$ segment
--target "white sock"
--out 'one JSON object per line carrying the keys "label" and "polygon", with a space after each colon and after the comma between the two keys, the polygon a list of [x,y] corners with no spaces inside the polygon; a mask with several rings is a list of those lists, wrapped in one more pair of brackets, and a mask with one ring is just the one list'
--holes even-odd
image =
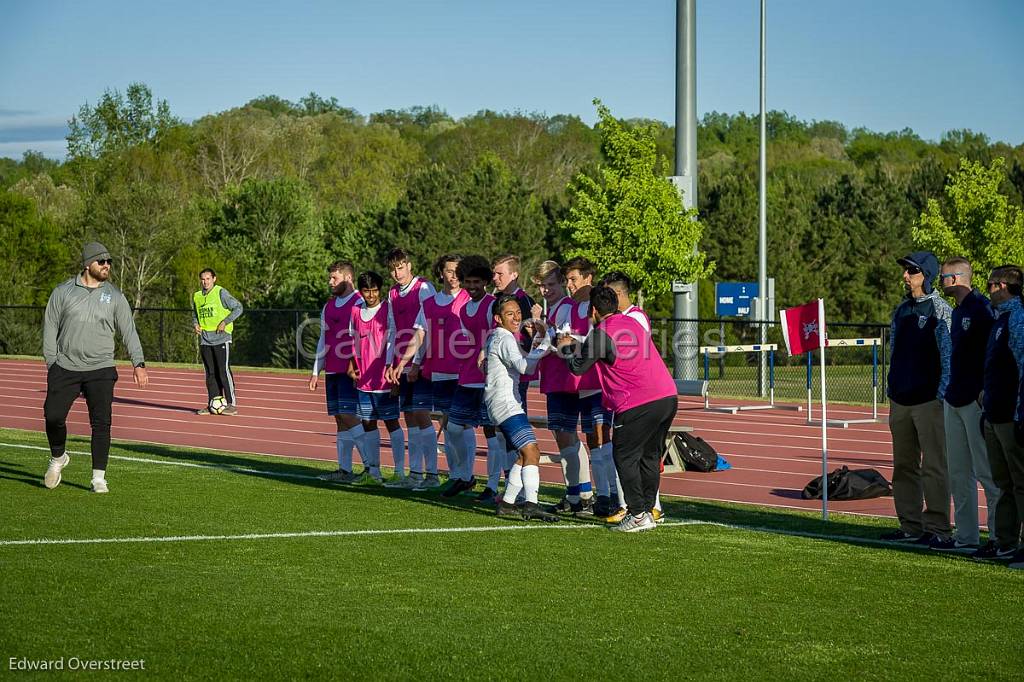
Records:
{"label": "white sock", "polygon": [[475,463],[477,446],[475,429],[471,428],[466,428],[463,432],[464,450],[466,457],[463,463],[464,467],[461,478],[466,481],[472,481],[474,478],[474,467]]}
{"label": "white sock", "polygon": [[92,469],[92,481],[100,481],[105,480],[105,469]]}
{"label": "white sock", "polygon": [[591,483],[591,474],[590,459],[588,450],[584,443],[580,440],[578,448],[580,470],[576,484],[581,486],[580,499],[591,499],[593,496],[593,491]]}
{"label": "white sock", "polygon": [[408,453],[409,473],[411,477],[421,477],[423,470],[424,458],[422,446],[421,431],[420,427],[408,427]]}
{"label": "white sock", "polygon": [[400,477],[405,477],[405,435],[401,427],[393,431],[389,432],[393,454],[395,476]]}
{"label": "white sock", "polygon": [[352,435],[348,430],[337,432],[337,437],[336,441],[338,469],[347,472],[351,472],[352,466],[352,457],[354,442]]}
{"label": "white sock", "polygon": [[626,509],[627,507],[620,478],[616,470],[617,498],[620,509]]}
{"label": "white sock", "polygon": [[503,501],[508,504],[514,504],[519,493],[523,488],[523,479],[522,474],[523,468],[517,463],[512,465],[506,483],[506,487],[504,492]]}
{"label": "white sock", "polygon": [[380,461],[380,433],[379,429],[375,429],[366,432],[363,439],[365,444],[365,450],[363,451],[364,465],[369,469],[370,473],[379,473]]}
{"label": "white sock", "polygon": [[563,472],[567,488],[567,492],[566,496],[569,502],[579,502],[580,496],[578,492],[568,493],[568,490],[577,488],[579,484],[580,468],[580,459],[579,455],[580,447],[580,443],[578,441],[560,450]]}
{"label": "white sock", "polygon": [[438,471],[438,443],[437,432],[432,421],[428,427],[421,427],[420,431],[420,435],[424,460],[424,473],[431,475],[437,475]]}
{"label": "white sock", "polygon": [[590,457],[592,465],[593,477],[596,493],[600,497],[605,497],[609,496],[610,485],[605,464],[605,446],[603,445],[592,449]]}
{"label": "white sock", "polygon": [[529,465],[522,467],[521,475],[525,497],[528,502],[537,503],[540,482],[539,469],[538,465]]}
{"label": "white sock", "polygon": [[464,434],[465,428],[461,425],[455,424],[449,421],[446,427],[445,432],[446,453],[448,461],[449,475],[450,479],[460,478],[463,472],[466,455],[464,454],[465,446]]}
{"label": "white sock", "polygon": [[660,489],[656,492],[656,497],[654,505],[654,509],[659,510],[657,511],[662,511],[662,508],[660,498]]}
{"label": "white sock", "polygon": [[504,446],[504,440],[502,436],[497,435],[486,439],[487,445],[487,488],[497,491],[507,455]]}
{"label": "white sock", "polygon": [[360,458],[365,468],[367,461],[365,453],[366,444],[365,443],[365,437],[366,433],[362,423],[358,423],[357,425],[347,430],[347,432],[351,437],[354,447],[358,450]]}

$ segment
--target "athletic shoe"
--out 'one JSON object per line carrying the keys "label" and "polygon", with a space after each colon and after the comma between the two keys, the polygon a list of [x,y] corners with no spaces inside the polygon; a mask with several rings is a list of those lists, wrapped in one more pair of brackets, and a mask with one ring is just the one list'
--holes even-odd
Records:
{"label": "athletic shoe", "polygon": [[1015,552],[1011,559],[1011,561],[1008,565],[1008,568],[1016,570],[1020,570],[1024,569],[1024,549],[1020,549]]}
{"label": "athletic shoe", "polygon": [[383,481],[382,477],[378,474],[374,475],[368,469],[364,469],[352,482],[359,485],[377,484],[381,484]]}
{"label": "athletic shoe", "polygon": [[407,476],[396,475],[384,483],[384,487],[390,489],[404,489],[409,490],[416,484]]}
{"label": "athletic shoe", "polygon": [[207,416],[212,414],[208,408],[203,408],[196,411],[196,415],[201,416]]}
{"label": "athletic shoe", "polygon": [[606,523],[611,524],[617,524],[621,522],[627,514],[627,510],[625,508],[622,508],[605,518]]}
{"label": "athletic shoe", "polygon": [[472,492],[476,488],[477,482],[475,477],[467,481],[462,481],[460,493],[465,492]]}
{"label": "athletic shoe", "polygon": [[665,516],[663,511],[656,508],[652,510],[651,515],[655,523],[660,524],[665,522]]}
{"label": "athletic shoe", "polygon": [[427,491],[431,491],[441,487],[441,483],[437,474],[427,474],[422,480],[417,482],[413,490],[418,492]]}
{"label": "athletic shoe", "polygon": [[498,517],[507,518],[516,518],[520,519],[523,518],[522,510],[515,505],[504,502],[504,500],[499,500],[497,505],[496,514]]}
{"label": "athletic shoe", "polygon": [[910,543],[914,545],[921,546],[930,547],[932,543],[938,539],[938,536],[934,534],[929,532],[925,532],[918,538]]}
{"label": "athletic shoe", "polygon": [[525,520],[537,520],[547,522],[559,522],[559,516],[546,510],[536,503],[530,502],[526,502],[520,511],[521,517]]}
{"label": "athletic shoe", "polygon": [[657,527],[652,517],[649,513],[644,513],[638,516],[630,514],[626,514],[620,523],[611,528],[612,531],[630,533],[646,531]]}
{"label": "athletic shoe", "polygon": [[229,405],[222,411],[221,415],[237,416],[238,412],[237,407],[233,405]]}
{"label": "athletic shoe", "polygon": [[341,469],[338,469],[334,471],[321,474],[317,478],[323,481],[341,483],[350,482],[352,476],[352,472],[348,472]]}
{"label": "athletic shoe", "polygon": [[497,491],[493,490],[488,487],[484,487],[486,488],[473,499],[474,503],[483,504],[495,504],[497,499]]}
{"label": "athletic shoe", "polygon": [[91,483],[92,492],[97,493],[108,493],[108,489],[107,482],[103,479],[93,479]]}
{"label": "athletic shoe", "polygon": [[931,543],[930,548],[934,550],[961,553],[967,553],[972,552],[978,549],[978,545],[964,543],[954,538],[937,538]]}
{"label": "athletic shoe", "polygon": [[613,511],[611,507],[611,500],[609,496],[597,496],[594,503],[593,510],[594,516],[603,517],[609,516]]}
{"label": "athletic shoe", "polygon": [[62,471],[70,462],[69,454],[65,453],[59,458],[50,458],[48,466],[44,476],[44,484],[47,489],[52,489],[58,486],[62,479]]}
{"label": "athletic shoe", "polygon": [[595,516],[594,509],[594,500],[592,496],[591,498],[582,499],[576,503],[571,503],[572,512],[574,516],[584,518],[592,518]]}
{"label": "athletic shoe", "polygon": [[559,502],[546,508],[549,513],[559,513],[568,514],[573,512],[572,504],[568,501],[567,497],[563,497]]}
{"label": "athletic shoe", "polygon": [[999,549],[998,546],[994,540],[989,540],[986,544],[970,554],[970,558],[975,559],[994,559]]}
{"label": "athletic shoe", "polygon": [[907,543],[912,544],[918,542],[925,535],[915,535],[907,533],[900,529],[899,529],[882,534],[880,537],[881,540],[890,542]]}
{"label": "athletic shoe", "polygon": [[449,498],[455,497],[465,490],[472,490],[475,486],[475,481],[466,481],[457,478],[455,479],[450,479],[449,484],[441,493],[442,497]]}

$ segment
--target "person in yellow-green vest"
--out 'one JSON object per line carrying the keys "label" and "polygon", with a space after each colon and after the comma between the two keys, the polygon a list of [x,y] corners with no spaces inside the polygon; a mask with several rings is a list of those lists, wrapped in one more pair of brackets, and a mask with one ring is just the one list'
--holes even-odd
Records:
{"label": "person in yellow-green vest", "polygon": [[208,397],[207,406],[197,411],[198,415],[209,415],[208,403],[216,396],[223,396],[229,405],[222,414],[237,415],[235,386],[230,368],[230,347],[233,322],[244,313],[241,303],[216,282],[217,278],[213,269],[205,268],[199,275],[201,289],[193,294],[193,321],[195,334],[199,335],[201,355],[205,369]]}

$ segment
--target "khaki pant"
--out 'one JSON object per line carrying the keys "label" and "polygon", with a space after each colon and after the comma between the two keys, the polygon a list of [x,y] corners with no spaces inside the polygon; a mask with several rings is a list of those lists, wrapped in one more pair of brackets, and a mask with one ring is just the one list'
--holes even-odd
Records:
{"label": "khaki pant", "polygon": [[1015,443],[1013,422],[994,424],[985,422],[985,438],[994,482],[1000,488],[1001,494],[996,505],[994,521],[990,518],[989,526],[999,547],[1003,549],[1016,547],[1020,541],[1022,525],[1024,521],[1024,450]]}
{"label": "khaki pant", "polygon": [[936,400],[910,407],[891,402],[889,424],[893,445],[893,492],[895,508],[902,531],[912,535],[920,535],[926,532],[945,537],[950,535],[950,493],[946,460],[943,409],[943,401]]}
{"label": "khaki pant", "polygon": [[984,489],[987,507],[989,529],[994,524],[996,503],[1000,495],[999,489],[993,481],[984,436],[980,427],[982,411],[977,402],[973,401],[964,406],[956,408],[944,402],[945,443],[951,493],[953,500],[956,537],[961,543],[979,545],[978,483]]}

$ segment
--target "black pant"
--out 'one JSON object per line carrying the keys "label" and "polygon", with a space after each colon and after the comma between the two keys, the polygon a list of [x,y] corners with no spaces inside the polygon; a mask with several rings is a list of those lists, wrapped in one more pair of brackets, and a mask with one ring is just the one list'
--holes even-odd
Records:
{"label": "black pant", "polygon": [[45,426],[52,457],[59,457],[64,455],[67,435],[66,418],[74,402],[80,394],[84,394],[87,403],[91,428],[92,469],[106,470],[109,455],[113,392],[118,376],[116,369],[112,367],[83,372],[66,370],[55,363],[49,367],[47,375],[47,394],[44,404]]}
{"label": "black pant", "polygon": [[612,439],[614,460],[629,513],[636,515],[653,510],[660,483],[660,470],[667,434],[676,413],[678,405],[676,396],[671,396],[637,406],[616,415]]}
{"label": "black pant", "polygon": [[228,343],[217,345],[200,345],[201,355],[205,370],[205,376],[208,393],[208,401],[217,396],[223,396],[227,401],[229,405],[235,405],[235,398],[234,385],[229,363],[230,352]]}

